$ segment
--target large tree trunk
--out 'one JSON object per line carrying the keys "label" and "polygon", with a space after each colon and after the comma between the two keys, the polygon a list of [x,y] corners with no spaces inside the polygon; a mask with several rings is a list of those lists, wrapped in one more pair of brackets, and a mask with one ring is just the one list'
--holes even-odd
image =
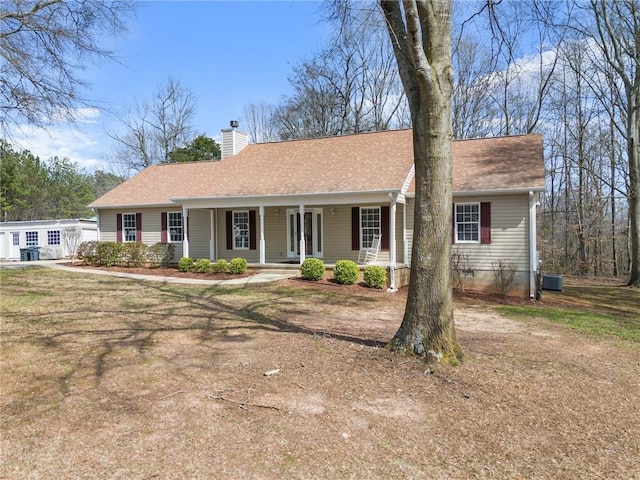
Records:
{"label": "large tree trunk", "polygon": [[[629,94],[629,102],[628,141],[629,185],[629,208],[631,239],[631,274],[629,284],[631,286],[640,287],[640,80],[640,71],[636,73],[636,84],[635,89]],[[637,38],[640,45],[640,31]]]}
{"label": "large tree trunk", "polygon": [[452,147],[451,102],[453,83],[453,74],[451,62],[451,0],[406,0],[401,7],[398,1],[381,1],[381,6],[386,18],[400,73],[411,111],[413,127],[416,197],[413,246],[409,289],[405,313],[401,326],[390,343],[390,348],[419,356],[429,363],[443,360],[454,364],[463,359],[463,352],[458,342],[454,326],[450,263],[452,198]]}

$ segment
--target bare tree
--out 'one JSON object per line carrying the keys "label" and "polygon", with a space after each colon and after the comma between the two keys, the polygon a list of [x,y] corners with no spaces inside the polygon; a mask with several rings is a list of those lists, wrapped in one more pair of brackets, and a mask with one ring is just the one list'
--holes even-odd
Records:
{"label": "bare tree", "polygon": [[385,25],[378,11],[362,8],[350,11],[353,15],[348,22],[336,21],[330,44],[309,58],[294,66],[289,81],[294,90],[293,94],[285,98],[277,108],[275,117],[282,139],[340,135],[408,126],[408,119],[404,117],[406,100],[395,63],[395,59]]}
{"label": "bare tree", "polygon": [[276,111],[276,107],[266,102],[255,102],[251,101],[244,105],[242,112],[243,125],[249,135],[252,142],[255,143],[269,142],[278,140],[277,129],[275,117]]}
{"label": "bare tree", "polygon": [[45,0],[37,1],[7,0],[0,3],[0,105],[0,131],[7,136],[10,125],[25,121],[40,127],[60,118],[74,121],[77,108],[91,106],[91,101],[84,97],[82,91],[87,85],[78,74],[92,57],[113,57],[113,52],[101,45],[99,39],[119,34],[124,30],[126,17],[132,12],[132,1],[87,1]]}
{"label": "bare tree", "polygon": [[194,129],[192,123],[195,113],[195,96],[190,89],[183,86],[176,80],[170,78],[163,84],[159,85],[151,100],[143,100],[137,102],[120,115],[121,132],[112,132],[108,134],[117,142],[116,160],[130,170],[139,171],[151,165],[170,162],[170,153],[187,143],[194,135]]}
{"label": "bare tree", "polygon": [[624,132],[627,144],[626,149],[629,172],[628,194],[630,229],[630,253],[631,261],[629,285],[640,288],[640,84],[640,2],[636,0],[590,0],[589,7],[595,20],[596,30],[593,35],[607,64],[615,71],[618,81],[622,84],[620,96],[623,102]]}

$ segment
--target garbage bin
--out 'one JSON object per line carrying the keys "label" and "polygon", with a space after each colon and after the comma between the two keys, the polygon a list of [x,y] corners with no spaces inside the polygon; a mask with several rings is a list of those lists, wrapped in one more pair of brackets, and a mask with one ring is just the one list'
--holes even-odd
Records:
{"label": "garbage bin", "polygon": [[20,251],[20,261],[22,262],[31,260],[30,259],[30,249],[28,248],[21,248]]}
{"label": "garbage bin", "polygon": [[40,251],[40,247],[38,246],[34,246],[29,248],[30,252],[30,261],[38,261],[39,259]]}

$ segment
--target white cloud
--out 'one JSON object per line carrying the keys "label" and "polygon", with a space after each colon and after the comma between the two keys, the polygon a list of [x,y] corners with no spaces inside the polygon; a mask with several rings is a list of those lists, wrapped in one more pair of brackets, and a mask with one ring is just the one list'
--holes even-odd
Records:
{"label": "white cloud", "polygon": [[[104,148],[104,136],[95,127],[100,121],[100,113],[98,109],[85,108],[76,110],[76,125],[62,122],[45,128],[27,124],[16,126],[10,133],[10,143],[18,149],[26,149],[43,160],[56,156],[61,158],[65,157],[76,163],[82,168],[91,171],[104,167],[105,162],[101,158]],[[96,129],[96,133],[91,131]]]}

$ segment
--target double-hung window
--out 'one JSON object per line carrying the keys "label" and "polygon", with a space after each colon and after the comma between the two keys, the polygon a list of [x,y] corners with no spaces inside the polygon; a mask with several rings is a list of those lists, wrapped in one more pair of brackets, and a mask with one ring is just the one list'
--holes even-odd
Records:
{"label": "double-hung window", "polygon": [[234,249],[250,249],[250,238],[249,215],[249,211],[233,211],[233,238],[234,242],[233,245]]}
{"label": "double-hung window", "polygon": [[52,231],[47,231],[47,244],[50,245],[60,245],[61,241],[60,230],[50,230]]}
{"label": "double-hung window", "polygon": [[38,235],[38,231],[26,231],[25,234],[26,242],[26,246],[37,246],[39,243]]}
{"label": "double-hung window", "polygon": [[136,213],[130,214],[122,214],[122,219],[123,241],[126,242],[136,242]]}
{"label": "double-hung window", "polygon": [[479,234],[480,228],[480,203],[459,203],[455,205],[455,240],[460,243],[467,242],[475,243],[480,242],[480,238]]}
{"label": "double-hung window", "polygon": [[183,241],[183,227],[182,212],[168,212],[167,217],[168,226],[169,234],[169,242],[179,242]]}
{"label": "double-hung window", "polygon": [[380,235],[381,231],[381,211],[380,207],[363,207],[360,209],[361,219],[360,225],[361,231],[361,248],[370,248],[372,245],[373,239],[375,235]]}

